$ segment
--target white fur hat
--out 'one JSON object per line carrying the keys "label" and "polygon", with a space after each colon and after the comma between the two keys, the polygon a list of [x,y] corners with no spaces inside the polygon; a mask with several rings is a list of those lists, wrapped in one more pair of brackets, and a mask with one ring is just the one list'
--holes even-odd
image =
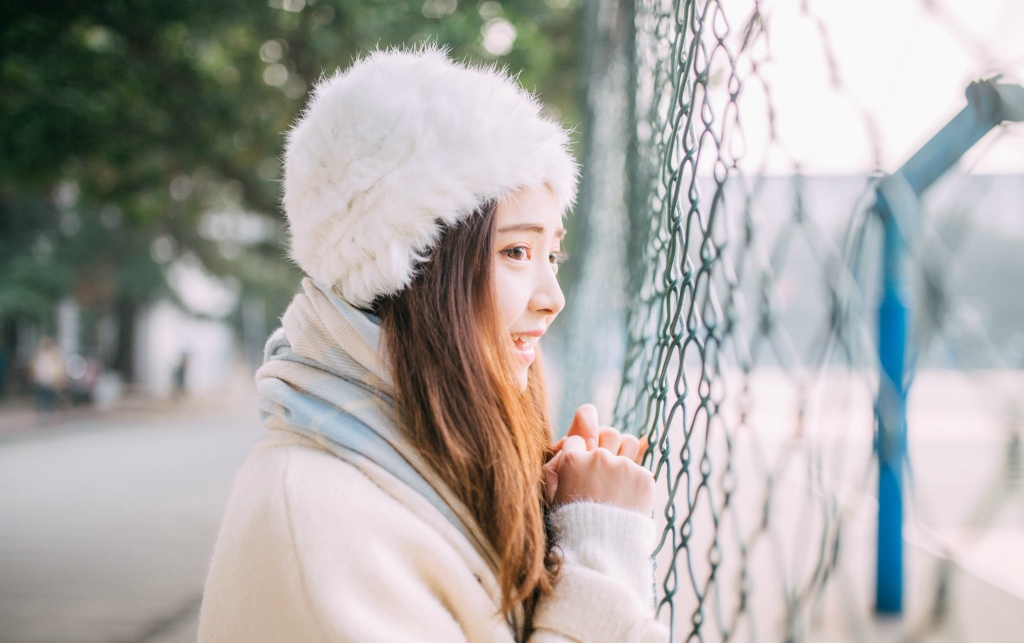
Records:
{"label": "white fur hat", "polygon": [[577,167],[568,149],[568,136],[561,126],[542,116],[539,102],[503,71],[454,63],[442,49],[426,47],[416,51],[377,51],[319,84],[295,127],[289,133],[285,155],[284,208],[290,226],[292,259],[311,277],[331,286],[353,305],[366,306],[378,296],[393,294],[407,286],[442,230],[466,217],[487,201],[503,199],[521,187],[551,186],[564,212],[575,200]]}

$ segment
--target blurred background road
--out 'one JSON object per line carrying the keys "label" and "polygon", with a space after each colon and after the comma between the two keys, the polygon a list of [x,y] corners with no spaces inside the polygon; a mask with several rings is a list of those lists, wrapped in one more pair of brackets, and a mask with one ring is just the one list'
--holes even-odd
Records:
{"label": "blurred background road", "polygon": [[56,418],[49,426],[33,427],[34,419],[13,411],[0,415],[0,638],[4,643],[171,642],[194,641],[197,614],[206,569],[234,472],[262,432],[248,382],[242,381],[217,395],[162,402],[128,401],[112,413]]}

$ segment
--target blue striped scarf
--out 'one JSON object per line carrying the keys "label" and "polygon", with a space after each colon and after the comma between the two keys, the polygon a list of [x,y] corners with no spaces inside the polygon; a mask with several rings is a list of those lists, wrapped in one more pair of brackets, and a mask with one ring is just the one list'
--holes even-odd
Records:
{"label": "blue striped scarf", "polygon": [[368,462],[386,471],[426,499],[469,540],[494,570],[496,557],[466,508],[412,447],[396,425],[394,404],[390,395],[391,383],[379,351],[380,329],[377,317],[353,307],[325,286],[307,278],[302,281],[303,292],[296,296],[282,318],[282,327],[273,333],[266,346],[264,363],[256,374],[256,387],[261,396],[260,412],[267,429],[291,431],[314,441],[338,457],[366,472]]}

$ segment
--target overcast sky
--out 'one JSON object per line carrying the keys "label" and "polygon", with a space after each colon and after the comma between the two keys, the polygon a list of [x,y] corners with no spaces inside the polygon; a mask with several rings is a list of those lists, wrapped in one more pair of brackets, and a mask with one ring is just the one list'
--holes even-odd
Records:
{"label": "overcast sky", "polygon": [[[963,91],[971,81],[1002,73],[1006,82],[1024,83],[1024,0],[808,0],[812,14],[801,11],[801,0],[761,0],[762,11],[767,14],[770,57],[760,68],[777,113],[776,126],[781,145],[764,146],[768,136],[765,93],[745,74],[740,114],[747,141],[746,162],[753,165],[769,150],[767,170],[772,173],[792,173],[794,159],[807,174],[859,174],[879,167],[892,172],[967,103]],[[1024,123],[990,134],[964,159],[974,173],[1024,173]],[[738,34],[749,9],[742,0],[727,0],[732,28]],[[837,90],[830,81],[828,50],[833,54],[840,84]],[[877,144],[873,144],[865,114],[874,125]]]}

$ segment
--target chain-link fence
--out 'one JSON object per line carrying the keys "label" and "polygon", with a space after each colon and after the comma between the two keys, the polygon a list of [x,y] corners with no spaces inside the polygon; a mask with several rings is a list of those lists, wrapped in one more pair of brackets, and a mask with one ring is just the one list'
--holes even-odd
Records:
{"label": "chain-link fence", "polygon": [[[890,118],[908,100],[899,69],[913,67],[913,37],[889,64],[890,98],[873,99],[852,59],[881,47],[862,27],[885,19],[845,15],[833,3],[699,0],[607,0],[588,4],[588,129],[581,228],[573,253],[580,258],[564,326],[577,330],[561,362],[573,366],[564,409],[613,389],[605,362],[624,363],[615,410],[615,425],[650,437],[649,464],[658,477],[663,535],[657,551],[659,616],[672,626],[673,640],[1011,640],[1024,624],[1024,468],[1021,448],[1024,347],[1024,296],[1017,294],[1024,271],[1024,147],[1019,128],[1004,127],[984,140],[919,202],[919,225],[907,234],[910,315],[905,378],[909,451],[904,476],[907,600],[897,625],[874,618],[879,473],[877,403],[880,387],[877,314],[881,293],[884,224],[874,201],[878,184],[954,113],[919,101],[908,117],[933,125],[912,141]],[[1024,59],[1007,58],[1005,42],[946,6],[934,0],[886,5],[896,27],[909,25],[948,45],[975,77],[1019,74]],[[1010,2],[994,2],[987,24],[1024,23],[1024,14]],[[1011,173],[989,176],[971,170],[997,161]],[[966,85],[946,66],[961,98]],[[882,24],[874,38],[885,38],[895,27]],[[871,14],[870,6],[845,9]]]}

